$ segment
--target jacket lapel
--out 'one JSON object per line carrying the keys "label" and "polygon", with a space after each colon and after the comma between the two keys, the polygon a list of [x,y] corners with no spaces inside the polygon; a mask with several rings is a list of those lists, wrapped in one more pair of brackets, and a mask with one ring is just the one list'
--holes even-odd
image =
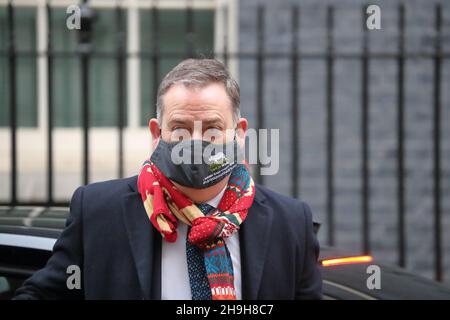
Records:
{"label": "jacket lapel", "polygon": [[256,300],[258,297],[258,293],[261,283],[268,246],[270,239],[270,234],[273,216],[273,209],[264,203],[265,198],[257,186],[253,204],[249,210],[247,217],[243,223],[239,232],[241,259],[242,296],[244,300]]}
{"label": "jacket lapel", "polygon": [[144,209],[140,195],[137,191],[136,184],[138,178],[131,180],[130,185],[132,191],[124,195],[122,199],[122,208],[124,216],[124,221],[135,263],[143,297],[145,299],[160,299],[160,292],[161,274],[160,270],[161,248],[161,241],[160,236],[151,224]]}

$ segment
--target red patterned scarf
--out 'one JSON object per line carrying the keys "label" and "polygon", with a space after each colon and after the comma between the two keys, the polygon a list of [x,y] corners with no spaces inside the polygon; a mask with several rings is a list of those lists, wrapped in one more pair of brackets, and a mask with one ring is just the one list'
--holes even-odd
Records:
{"label": "red patterned scarf", "polygon": [[[254,183],[248,171],[246,164],[238,164],[232,171],[225,191],[217,209],[213,211],[211,215],[206,216],[191,200],[175,187],[173,183],[163,175],[151,161],[146,160],[138,177],[138,188],[147,214],[152,224],[167,242],[176,242],[178,220],[192,227],[188,235],[189,242],[201,249],[204,253],[206,270],[213,300],[230,299],[236,299],[234,284],[234,277],[229,254],[223,239],[229,237],[238,230],[241,223],[245,220],[247,213],[253,202],[255,191]],[[208,267],[219,264],[219,269]]]}

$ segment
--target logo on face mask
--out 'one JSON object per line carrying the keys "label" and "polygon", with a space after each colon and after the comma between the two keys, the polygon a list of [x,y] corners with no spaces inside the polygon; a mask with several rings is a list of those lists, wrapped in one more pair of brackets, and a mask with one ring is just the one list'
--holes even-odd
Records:
{"label": "logo on face mask", "polygon": [[223,152],[219,152],[218,154],[210,156],[208,160],[209,168],[212,172],[214,172],[221,168],[224,165],[229,163],[229,160],[228,160]]}
{"label": "logo on face mask", "polygon": [[176,142],[167,142],[160,140],[157,147],[151,156],[151,160],[156,166],[167,178],[184,186],[197,189],[207,188],[218,183],[231,173],[237,164],[242,164],[244,159],[242,150],[236,140],[222,144],[214,144],[207,141],[197,140],[192,140]]}

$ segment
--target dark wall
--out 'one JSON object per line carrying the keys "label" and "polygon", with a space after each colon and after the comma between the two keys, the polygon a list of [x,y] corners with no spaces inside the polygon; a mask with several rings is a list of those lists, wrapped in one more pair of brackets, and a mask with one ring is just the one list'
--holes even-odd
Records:
{"label": "dark wall", "polygon": [[[420,56],[406,59],[404,64],[405,174],[405,227],[407,243],[407,268],[433,278],[433,60],[435,4],[439,1],[405,1],[405,51],[409,54],[424,53]],[[397,148],[398,64],[393,54],[391,58],[369,59],[369,150],[370,196],[369,204],[371,249],[375,256],[386,262],[397,263]],[[334,4],[335,14],[333,33],[336,54],[360,54],[362,50],[362,1],[269,1],[240,1],[239,42],[240,52],[258,52],[257,4],[266,5],[264,27],[264,52],[289,53],[292,45],[291,17],[293,4],[300,5],[299,49],[302,53],[326,54],[326,17],[328,4]],[[361,251],[362,242],[361,229],[361,164],[361,109],[362,63],[360,57],[354,58],[337,58],[334,62],[334,134],[335,245]],[[327,244],[326,167],[326,59],[320,57],[300,59],[297,71],[300,81],[296,89],[299,96],[300,113],[297,122],[300,132],[298,140],[300,173],[298,197],[306,201],[312,206],[316,220],[324,223],[319,236],[322,244]],[[278,175],[265,177],[265,185],[284,194],[291,193],[291,154],[293,142],[291,120],[292,63],[287,56],[264,59],[264,84],[263,97],[266,127],[280,129],[280,169]],[[450,120],[450,62],[448,58],[441,64],[442,80],[442,144],[442,217],[444,270],[450,267]],[[370,53],[380,52],[395,54],[399,48],[398,13],[399,1],[371,1],[381,7],[381,30],[368,31]],[[256,126],[257,66],[255,59],[241,58],[239,62],[242,98],[241,109],[250,122],[250,126]],[[442,5],[443,50],[450,51],[450,3],[445,1]]]}

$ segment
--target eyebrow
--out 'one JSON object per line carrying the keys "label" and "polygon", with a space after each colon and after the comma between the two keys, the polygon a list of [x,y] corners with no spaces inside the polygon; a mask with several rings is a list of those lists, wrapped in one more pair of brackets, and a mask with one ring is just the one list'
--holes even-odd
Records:
{"label": "eyebrow", "polygon": [[[192,121],[188,118],[180,117],[179,117],[169,120],[168,124],[169,126],[175,124],[184,124],[189,123]],[[202,120],[202,125],[214,124],[219,123],[223,123],[222,119],[219,117],[213,117],[213,118]]]}
{"label": "eyebrow", "polygon": [[168,125],[179,124],[185,124],[190,121],[188,120],[190,119],[184,118],[178,118],[174,119],[171,119],[168,123]]}
{"label": "eyebrow", "polygon": [[223,123],[222,119],[218,117],[214,117],[214,118],[204,120],[202,124],[212,124]]}

